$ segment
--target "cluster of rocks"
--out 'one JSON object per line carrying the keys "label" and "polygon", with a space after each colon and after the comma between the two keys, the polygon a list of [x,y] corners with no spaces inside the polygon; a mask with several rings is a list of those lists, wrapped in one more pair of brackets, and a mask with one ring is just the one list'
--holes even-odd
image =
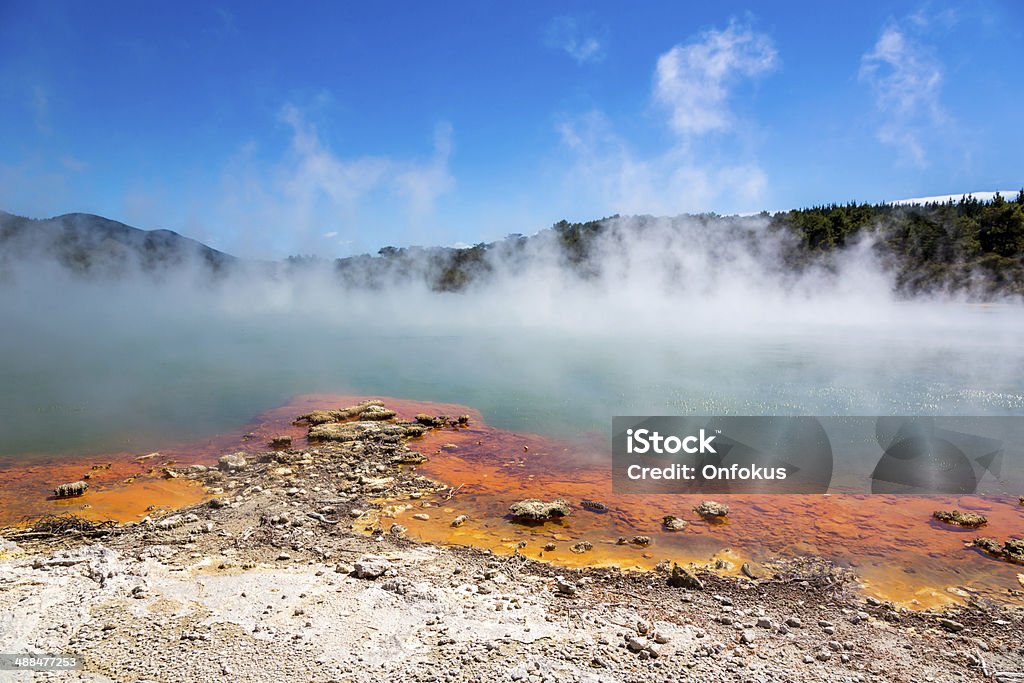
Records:
{"label": "cluster of rocks", "polygon": [[985,537],[980,537],[973,540],[973,545],[989,555],[1007,560],[1012,563],[1024,565],[1024,539],[1009,539],[1001,545],[996,539]]}
{"label": "cluster of rocks", "polygon": [[469,425],[470,419],[469,415],[461,415],[455,418],[444,415],[433,416],[425,413],[421,413],[414,416],[414,421],[424,426],[432,428],[442,428],[449,427],[454,428],[465,427]]}

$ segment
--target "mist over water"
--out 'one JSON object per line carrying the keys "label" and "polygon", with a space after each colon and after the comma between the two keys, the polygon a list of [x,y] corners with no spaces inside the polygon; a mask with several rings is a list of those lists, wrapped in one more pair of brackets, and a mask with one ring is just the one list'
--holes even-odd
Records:
{"label": "mist over water", "polygon": [[600,238],[582,277],[542,234],[517,251],[502,243],[486,255],[492,271],[460,293],[433,292],[416,273],[390,272],[374,287],[343,287],[329,262],[290,269],[243,263],[221,279],[212,278],[196,263],[155,276],[137,271],[114,279],[76,277],[46,258],[9,261],[0,289],[0,456],[8,462],[49,454],[151,449],[233,428],[298,393],[329,392],[392,396],[473,405],[496,427],[562,436],[608,432],[613,414],[897,414],[1024,415],[1024,358],[1020,350],[1024,311],[1017,301],[980,306],[951,299],[899,300],[869,243],[853,244],[826,267],[789,271],[778,260],[785,238],[754,218],[713,229],[697,220],[664,220],[637,228],[624,218]]}

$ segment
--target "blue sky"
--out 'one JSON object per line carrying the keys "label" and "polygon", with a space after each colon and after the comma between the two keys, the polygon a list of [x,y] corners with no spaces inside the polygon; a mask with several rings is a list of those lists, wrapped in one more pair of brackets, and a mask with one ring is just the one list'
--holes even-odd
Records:
{"label": "blue sky", "polygon": [[388,245],[470,243],[543,228],[560,219],[585,220],[615,213],[748,212],[854,200],[870,201],[1019,187],[1024,183],[1021,73],[1024,66],[1024,4],[1018,2],[546,3],[446,2],[330,3],[52,2],[0,1],[0,208],[39,217],[74,211],[94,212],[141,227],[173,229],[237,254],[277,257],[293,253],[349,254]]}

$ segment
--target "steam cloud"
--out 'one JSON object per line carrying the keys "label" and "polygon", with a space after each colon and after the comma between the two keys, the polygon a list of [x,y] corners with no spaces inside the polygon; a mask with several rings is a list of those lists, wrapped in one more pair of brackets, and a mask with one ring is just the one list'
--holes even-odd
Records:
{"label": "steam cloud", "polygon": [[795,272],[779,265],[786,238],[757,217],[707,225],[698,218],[613,220],[592,249],[585,268],[569,268],[550,231],[521,242],[507,241],[486,253],[488,273],[457,294],[433,291],[414,258],[383,272],[356,265],[348,274],[361,285],[343,286],[331,261],[297,266],[241,262],[217,278],[197,259],[154,274],[135,264],[118,278],[75,276],[46,257],[7,258],[0,298],[5,333],[0,336],[0,412],[5,429],[0,454],[22,454],[73,448],[142,448],[165,439],[201,435],[240,424],[294,394],[327,391],[402,396],[475,405],[498,426],[552,433],[604,432],[612,414],[1020,414],[1024,371],[1017,343],[1024,326],[1018,303],[979,306],[951,300],[900,301],[867,242],[848,247],[828,266]]}

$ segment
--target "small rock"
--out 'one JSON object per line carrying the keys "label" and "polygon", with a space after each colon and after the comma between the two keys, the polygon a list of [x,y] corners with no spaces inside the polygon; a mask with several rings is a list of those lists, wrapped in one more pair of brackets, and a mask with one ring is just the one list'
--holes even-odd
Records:
{"label": "small rock", "polygon": [[451,525],[453,527],[459,527],[467,521],[468,517],[465,515],[460,515],[452,520]]}
{"label": "small rock", "polygon": [[627,648],[631,651],[637,653],[647,650],[649,646],[649,641],[644,637],[635,635],[627,636],[626,643]]}
{"label": "small rock", "polygon": [[674,563],[671,575],[668,580],[668,585],[677,588],[684,588],[692,590],[703,590],[704,586],[703,582],[688,570]]}
{"label": "small rock", "polygon": [[957,510],[945,511],[947,510],[937,510],[931,515],[937,520],[952,525],[967,528],[978,528],[987,524],[988,519],[979,513],[971,512],[964,512]]}
{"label": "small rock", "polygon": [[957,633],[964,630],[964,625],[948,618],[940,618],[937,623],[946,630],[955,633]]}
{"label": "small rock", "polygon": [[665,515],[662,520],[663,525],[667,531],[683,531],[688,525],[687,521],[673,515]]}
{"label": "small rock", "polygon": [[714,501],[704,501],[692,509],[705,520],[713,520],[725,518],[729,513],[729,509],[727,505],[718,503]]}
{"label": "small rock", "polygon": [[75,497],[83,495],[88,488],[88,484],[84,481],[78,481],[76,482],[67,483],[57,486],[54,490],[54,495],[58,498]]}
{"label": "small rock", "polygon": [[222,456],[218,461],[218,468],[225,471],[238,471],[247,468],[247,463],[244,452],[237,452]]}
{"label": "small rock", "polygon": [[512,519],[520,521],[544,521],[554,518],[570,515],[571,509],[567,501],[559,499],[548,502],[532,499],[527,499],[512,504],[509,509]]}
{"label": "small rock", "polygon": [[561,576],[556,576],[555,581],[555,589],[557,593],[572,597],[576,595],[578,590],[576,586]]}
{"label": "small rock", "polygon": [[391,568],[391,564],[384,558],[368,556],[363,556],[354,563],[353,573],[356,578],[367,579],[375,579],[383,575]]}

